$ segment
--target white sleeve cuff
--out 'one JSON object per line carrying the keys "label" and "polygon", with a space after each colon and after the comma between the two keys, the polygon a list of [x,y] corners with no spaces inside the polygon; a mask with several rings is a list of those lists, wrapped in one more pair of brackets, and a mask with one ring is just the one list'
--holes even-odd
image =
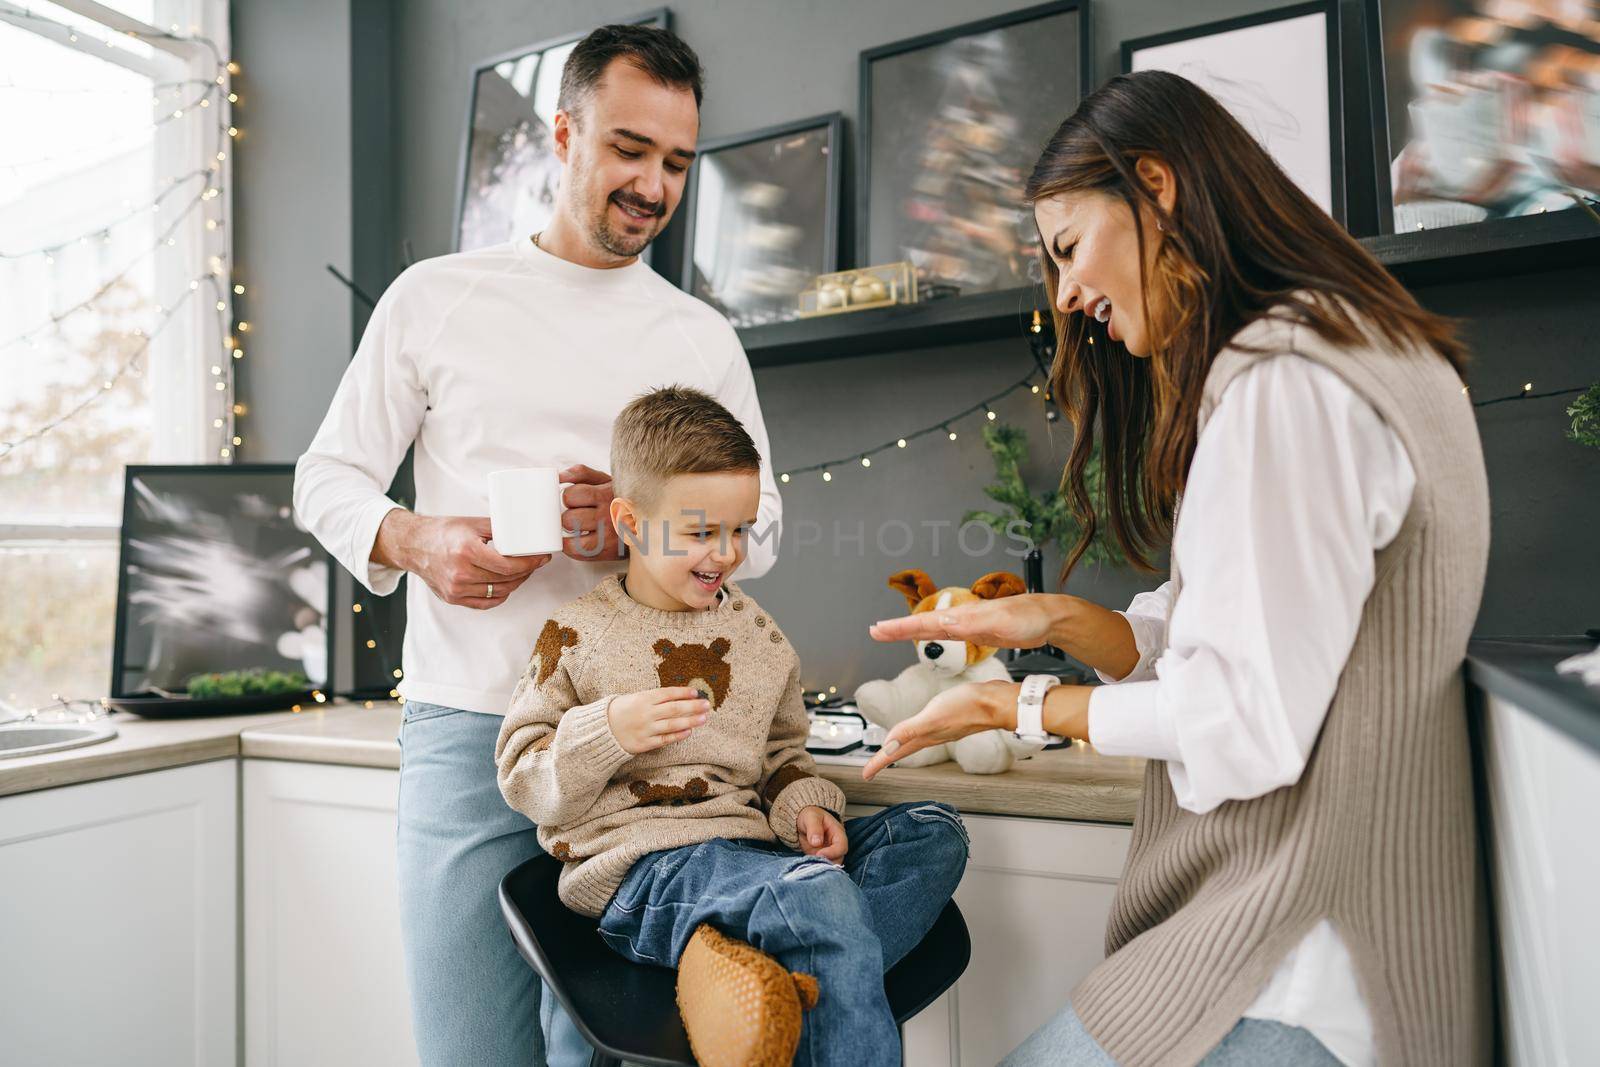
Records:
{"label": "white sleeve cuff", "polygon": [[1102,682],[1108,685],[1140,682],[1155,678],[1154,664],[1166,647],[1167,619],[1124,611],[1117,611],[1128,623],[1133,633],[1139,660],[1124,678],[1115,678],[1096,669],[1095,673]]}
{"label": "white sleeve cuff", "polygon": [[352,568],[353,575],[374,594],[384,596],[394,592],[405,572],[373,561],[371,555],[379,529],[386,516],[399,507],[386,497],[380,496],[364,509],[354,529],[352,541],[352,559],[365,562],[365,568]]}
{"label": "white sleeve cuff", "polygon": [[1182,762],[1176,732],[1159,699],[1159,680],[1095,687],[1089,698],[1089,743],[1099,752],[1106,755],[1131,756]]}

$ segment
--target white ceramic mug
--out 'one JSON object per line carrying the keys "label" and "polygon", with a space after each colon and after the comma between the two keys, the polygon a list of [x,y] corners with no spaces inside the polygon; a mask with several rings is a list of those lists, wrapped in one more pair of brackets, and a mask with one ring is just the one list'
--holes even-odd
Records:
{"label": "white ceramic mug", "polygon": [[562,552],[562,492],[558,469],[550,466],[497,470],[488,476],[490,520],[493,548],[503,556],[524,556],[538,554],[556,554]]}

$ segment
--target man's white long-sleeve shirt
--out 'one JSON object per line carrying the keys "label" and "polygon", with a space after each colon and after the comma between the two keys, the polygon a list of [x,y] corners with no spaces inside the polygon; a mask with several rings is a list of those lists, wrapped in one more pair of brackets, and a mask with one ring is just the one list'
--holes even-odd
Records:
{"label": "man's white long-sleeve shirt", "polygon": [[[1359,628],[1362,608],[1375,583],[1375,553],[1394,538],[1410,506],[1417,478],[1401,441],[1375,410],[1334,372],[1301,356],[1286,354],[1256,363],[1229,384],[1197,443],[1172,544],[1184,585],[1175,605],[1169,583],[1135,598],[1123,614],[1133,631],[1140,659],[1128,676],[1093,691],[1089,711],[1090,742],[1102,753],[1164,759],[1176,802],[1187,810],[1204,813],[1229,800],[1246,800],[1298,781],[1311,754]],[[1358,989],[1350,954],[1331,923],[1323,919],[1290,953],[1245,1015],[1305,1027],[1347,1065],[1375,1063],[1370,1019]]]}
{"label": "man's white long-sleeve shirt", "polygon": [[[524,238],[485,249],[425,260],[402,273],[380,299],[319,431],[296,467],[294,504],[301,521],[364,586],[382,596],[395,590],[402,573],[369,560],[378,527],[396,504],[384,494],[408,448],[415,444],[415,513],[427,516],[487,516],[489,473],[504,468],[582,464],[609,472],[611,424],[622,407],[646,389],[672,384],[691,385],[715,396],[743,423],[764,459],[758,520],[736,579],[759,577],[775,562],[782,502],[770,467],[770,448],[749,364],[732,328],[715,310],[666,282],[642,261],[608,271],[588,268],[554,257]],[[420,580],[409,581],[401,692],[405,699],[503,715],[544,620],[558,607],[587,592],[624,563],[581,561],[557,554],[500,605],[484,610],[447,605]]]}

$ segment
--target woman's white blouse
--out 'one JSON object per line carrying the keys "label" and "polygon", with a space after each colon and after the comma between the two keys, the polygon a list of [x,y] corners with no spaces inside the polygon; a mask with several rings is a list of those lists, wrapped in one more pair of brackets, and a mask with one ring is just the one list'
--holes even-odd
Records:
{"label": "woman's white blouse", "polygon": [[[1184,585],[1174,606],[1169,583],[1135,598],[1125,612],[1139,650],[1139,662],[1126,677],[1094,690],[1089,705],[1089,740],[1101,753],[1163,759],[1179,806],[1201,814],[1227,801],[1254,798],[1299,780],[1325,718],[1374,582],[1375,553],[1394,538],[1410,506],[1416,474],[1397,435],[1339,375],[1304,357],[1288,354],[1259,362],[1230,383],[1197,442],[1172,545]],[[1348,1065],[1375,1063],[1370,1024],[1348,952],[1330,923],[1324,920],[1292,951],[1246,1015],[1304,1027]]]}

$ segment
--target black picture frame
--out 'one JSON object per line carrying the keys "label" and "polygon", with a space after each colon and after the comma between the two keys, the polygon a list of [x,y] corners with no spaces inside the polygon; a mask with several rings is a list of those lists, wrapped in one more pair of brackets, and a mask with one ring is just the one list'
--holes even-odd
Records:
{"label": "black picture frame", "polygon": [[702,170],[706,160],[717,153],[770,141],[777,141],[818,130],[825,131],[828,160],[824,169],[821,258],[812,274],[830,273],[841,269],[841,199],[843,194],[845,137],[843,113],[833,112],[747,132],[701,142],[683,197],[684,232],[680,284],[687,293],[705,298],[698,290],[695,254],[699,208],[698,201]]}
{"label": "black picture frame", "polygon": [[[274,478],[283,479],[286,499],[292,499],[295,465],[287,463],[239,463],[235,464],[130,465],[125,468],[122,518],[120,530],[110,693],[112,699],[148,695],[144,690],[129,690],[124,683],[128,671],[129,579],[130,555],[128,541],[133,524],[130,519],[136,506],[135,483],[144,478],[177,479],[204,477],[221,477],[233,480]],[[336,587],[337,563],[308,532],[307,539],[327,568],[326,611],[323,619],[326,644],[326,677],[321,683],[313,682],[313,688],[327,694],[335,693],[336,671]]]}
{"label": "black picture frame", "polygon": [[[463,251],[463,232],[466,220],[469,185],[472,175],[472,158],[480,82],[483,75],[501,64],[514,62],[573,44],[585,37],[594,27],[567,33],[504,52],[479,62],[472,70],[462,135],[451,250]],[[616,21],[629,24],[653,26],[671,31],[673,25],[670,7],[659,7],[630,18]],[[643,253],[646,261],[651,262],[652,246]],[[474,244],[473,248],[486,246]]]}
{"label": "black picture frame", "polygon": [[1593,263],[1600,254],[1600,221],[1589,213],[1600,209],[1593,200],[1588,210],[1577,204],[1565,209],[1397,232],[1390,167],[1395,156],[1390,117],[1388,64],[1384,42],[1384,0],[1352,0],[1359,3],[1368,57],[1366,94],[1370,103],[1369,126],[1374,158],[1372,191],[1376,209],[1376,233],[1368,247],[1393,269],[1414,265],[1424,270],[1426,280],[1435,281]]}
{"label": "black picture frame", "polygon": [[1366,137],[1366,118],[1360,114],[1350,115],[1345,102],[1346,63],[1339,0],[1310,0],[1279,8],[1124,40],[1120,47],[1121,72],[1132,73],[1137,53],[1159,47],[1264,26],[1317,14],[1324,16],[1328,114],[1330,182],[1328,212],[1336,221],[1356,232],[1367,227],[1352,227],[1349,200],[1350,185],[1363,185],[1364,176],[1357,175],[1352,183],[1345,147],[1352,137]]}
{"label": "black picture frame", "polygon": [[[1049,136],[1093,88],[1091,0],[1057,0],[862,50],[859,60],[859,106],[857,123],[855,241],[853,267],[875,266],[874,258],[888,263],[905,257],[875,253],[872,247],[873,101],[873,66],[888,59],[1044,19],[1072,15],[1077,38],[1076,58],[1078,65],[1077,98],[1059,103],[1054,120],[1034,144],[1026,144],[1024,172]],[[1017,279],[1015,285],[970,291],[974,293],[1035,288],[1038,280],[1030,278]]]}

